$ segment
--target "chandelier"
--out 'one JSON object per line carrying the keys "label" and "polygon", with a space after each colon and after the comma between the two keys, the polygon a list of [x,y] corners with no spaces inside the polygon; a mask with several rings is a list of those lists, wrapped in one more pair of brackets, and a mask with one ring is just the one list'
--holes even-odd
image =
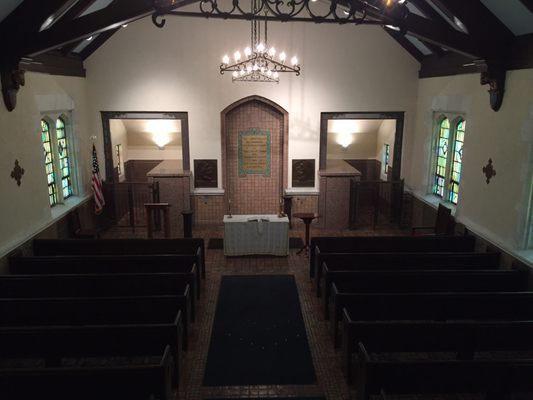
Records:
{"label": "chandelier", "polygon": [[[220,66],[220,73],[231,72],[233,82],[239,81],[250,82],[264,82],[279,83],[279,73],[295,73],[298,77],[300,74],[300,65],[297,57],[293,56],[289,61],[285,52],[281,51],[278,55],[275,47],[268,47],[268,28],[267,13],[265,13],[265,20],[262,25],[259,18],[252,18],[251,25],[251,46],[244,49],[243,54],[238,50],[233,54],[233,62],[227,54],[222,57],[222,62]],[[252,0],[252,15],[257,15],[258,9],[258,0]],[[261,37],[261,25],[264,26],[263,37]]]}

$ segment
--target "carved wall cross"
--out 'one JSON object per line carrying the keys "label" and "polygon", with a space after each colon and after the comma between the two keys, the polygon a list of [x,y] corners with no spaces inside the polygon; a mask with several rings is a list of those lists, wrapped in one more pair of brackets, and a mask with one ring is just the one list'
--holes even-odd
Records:
{"label": "carved wall cross", "polygon": [[16,181],[18,186],[20,186],[22,177],[24,175],[25,171],[24,169],[20,167],[19,162],[18,160],[15,160],[14,168],[12,172],[11,173],[11,178],[12,178]]}
{"label": "carved wall cross", "polygon": [[490,160],[489,158],[488,163],[482,170],[486,177],[486,183],[489,184],[492,177],[496,176],[496,171],[493,167],[493,162],[491,158]]}

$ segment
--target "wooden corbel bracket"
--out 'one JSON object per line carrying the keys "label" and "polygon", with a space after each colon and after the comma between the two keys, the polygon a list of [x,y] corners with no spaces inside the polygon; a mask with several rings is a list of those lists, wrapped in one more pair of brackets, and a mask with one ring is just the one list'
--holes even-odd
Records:
{"label": "wooden corbel bracket", "polygon": [[25,86],[25,71],[20,69],[19,68],[19,61],[15,62],[10,62],[0,65],[0,73],[2,92],[3,99],[7,110],[11,112],[15,109],[17,101],[17,94],[21,86]]}
{"label": "wooden corbel bracket", "polygon": [[484,62],[481,71],[481,85],[489,85],[490,106],[495,112],[499,111],[502,105],[505,92],[506,74],[506,69],[503,63],[495,62]]}

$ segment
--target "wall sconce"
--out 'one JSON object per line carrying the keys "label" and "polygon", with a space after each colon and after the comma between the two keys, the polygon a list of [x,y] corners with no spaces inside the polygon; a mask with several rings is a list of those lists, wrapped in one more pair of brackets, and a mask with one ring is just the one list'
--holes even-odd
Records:
{"label": "wall sconce", "polygon": [[347,149],[353,142],[353,135],[350,133],[338,133],[337,136],[336,142],[344,148],[342,149]]}
{"label": "wall sconce", "polygon": [[152,139],[153,141],[160,150],[164,150],[165,146],[171,141],[170,134],[166,132],[152,132]]}

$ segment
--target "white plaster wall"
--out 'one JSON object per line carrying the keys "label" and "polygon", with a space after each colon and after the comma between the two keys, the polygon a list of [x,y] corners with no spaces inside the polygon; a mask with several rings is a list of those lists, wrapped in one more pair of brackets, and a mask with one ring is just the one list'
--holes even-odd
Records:
{"label": "white plaster wall", "polygon": [[[46,112],[57,116],[63,112],[73,110],[69,122],[71,133],[71,146],[77,159],[79,190],[78,194],[82,196],[90,190],[88,178],[91,172],[91,132],[88,128],[89,123],[86,112],[88,108],[86,100],[86,82],[83,78],[61,77],[32,73],[26,73],[26,86],[19,91],[17,108],[12,112],[8,112],[2,103],[0,107],[0,168],[3,172],[0,176],[0,257],[24,240],[31,236],[51,223],[54,217],[58,215],[64,206],[60,205],[50,209],[44,165],[44,159],[40,133],[40,121],[42,113]],[[20,188],[10,176],[16,158],[25,171]]]}
{"label": "white plaster wall", "polygon": [[327,154],[328,159],[376,159],[377,131],[373,132],[362,132],[352,133],[352,143],[345,148],[337,142],[337,133],[331,132],[328,133]]}
{"label": "white plaster wall", "polygon": [[[301,61],[303,74],[299,77],[282,75],[280,84],[260,84],[232,83],[229,74],[221,76],[218,70],[222,55],[231,54],[238,48],[243,49],[249,42],[250,24],[244,21],[227,21],[169,17],[163,30],[156,28],[149,19],[140,20],[119,31],[86,61],[88,89],[91,108],[91,129],[102,134],[100,111],[187,111],[189,118],[191,167],[194,159],[219,159],[219,182],[222,182],[221,171],[220,112],[231,103],[249,95],[260,95],[277,102],[289,112],[289,178],[292,158],[314,158],[318,168],[320,112],[337,111],[406,111],[405,139],[408,143],[414,121],[419,65],[407,52],[379,27],[297,23],[269,23],[269,42],[279,50],[284,49],[288,55],[296,54]],[[408,172],[410,157],[407,149],[404,153],[404,166]]]}
{"label": "white plaster wall", "polygon": [[383,120],[377,133],[376,146],[376,155],[375,159],[381,162],[381,180],[387,180],[387,175],[385,172],[385,163],[384,144],[390,144],[389,155],[389,165],[391,169],[393,166],[394,150],[396,127],[396,120]]}
{"label": "white plaster wall", "polygon": [[[457,218],[485,237],[511,250],[523,247],[528,202],[532,183],[533,147],[533,69],[508,71],[505,98],[500,112],[490,110],[487,86],[480,86],[478,74],[420,80],[418,94],[417,117],[412,151],[411,171],[406,183],[421,195],[429,193],[430,160],[434,113],[438,111],[463,112],[467,120],[461,188],[456,213]],[[497,175],[487,185],[482,169],[487,163],[489,158],[492,158]]]}

